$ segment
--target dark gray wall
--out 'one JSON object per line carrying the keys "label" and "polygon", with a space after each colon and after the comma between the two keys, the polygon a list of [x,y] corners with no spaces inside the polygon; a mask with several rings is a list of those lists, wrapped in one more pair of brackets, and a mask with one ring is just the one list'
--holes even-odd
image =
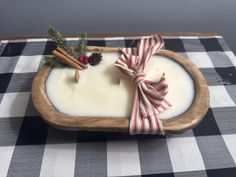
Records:
{"label": "dark gray wall", "polygon": [[144,32],[165,31],[169,32],[178,31],[203,32],[218,32],[223,35],[233,51],[236,53],[236,27],[235,23],[236,17],[236,0],[150,0],[0,0],[0,35],[19,35],[46,34],[49,23],[59,29],[62,33],[71,34],[77,34],[83,31],[90,33],[108,33],[131,32]]}

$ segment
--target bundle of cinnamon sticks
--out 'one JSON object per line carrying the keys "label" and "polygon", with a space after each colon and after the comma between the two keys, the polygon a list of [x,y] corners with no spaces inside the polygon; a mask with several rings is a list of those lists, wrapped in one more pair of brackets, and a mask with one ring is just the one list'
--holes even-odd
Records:
{"label": "bundle of cinnamon sticks", "polygon": [[77,60],[72,56],[67,53],[66,51],[59,47],[56,48],[56,49],[52,51],[52,54],[59,59],[65,62],[72,67],[76,69],[81,70],[87,68],[87,66]]}

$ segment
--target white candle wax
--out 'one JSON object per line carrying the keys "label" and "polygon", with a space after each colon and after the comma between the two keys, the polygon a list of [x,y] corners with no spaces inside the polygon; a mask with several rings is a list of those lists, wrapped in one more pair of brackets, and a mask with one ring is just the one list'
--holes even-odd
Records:
{"label": "white candle wax", "polygon": [[[119,55],[115,53],[103,53],[103,61],[99,64],[80,71],[80,78],[79,83],[76,83],[74,79],[74,69],[53,69],[49,75],[46,82],[46,92],[50,100],[57,110],[65,114],[77,116],[115,117],[130,117],[133,104],[134,88],[132,83],[130,80],[122,78],[120,81],[121,76],[118,69],[112,64],[118,59]],[[187,110],[191,106],[194,96],[194,85],[192,80],[188,73],[177,63],[167,58],[159,56],[152,56],[145,69],[146,75],[146,79],[152,80],[157,75],[161,75],[164,71],[169,87],[169,92],[166,97],[173,106],[158,116],[162,119],[168,119],[181,114]]]}

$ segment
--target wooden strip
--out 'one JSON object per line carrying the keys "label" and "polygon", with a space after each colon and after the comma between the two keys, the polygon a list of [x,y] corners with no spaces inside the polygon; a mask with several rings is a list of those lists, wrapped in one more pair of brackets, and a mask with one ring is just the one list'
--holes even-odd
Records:
{"label": "wooden strip", "polygon": [[[145,32],[141,33],[122,33],[104,34],[88,34],[88,37],[100,38],[109,37],[121,37],[140,36],[144,36],[151,35],[158,32]],[[219,33],[215,32],[160,32],[162,36],[201,36],[215,36],[220,35]],[[9,40],[22,39],[26,39],[45,38],[49,38],[49,36],[47,35],[21,35],[9,36],[5,35],[7,36],[0,36],[0,40]],[[75,34],[71,35],[69,34],[65,34],[64,37],[79,37],[79,34]]]}
{"label": "wooden strip", "polygon": [[88,46],[87,49],[88,51],[93,52],[108,52],[106,53],[111,52],[120,52],[120,49],[115,47],[106,47],[92,46]]}

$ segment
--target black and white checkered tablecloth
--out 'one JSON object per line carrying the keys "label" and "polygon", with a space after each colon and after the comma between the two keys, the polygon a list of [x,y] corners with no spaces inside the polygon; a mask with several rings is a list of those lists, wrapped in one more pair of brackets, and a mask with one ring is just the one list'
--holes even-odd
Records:
{"label": "black and white checkered tablecloth", "polygon": [[[86,177],[95,176],[130,176],[191,177],[206,177],[236,177],[236,171],[236,58],[221,36],[195,37],[165,37],[165,48],[185,56],[200,68],[208,83],[211,98],[209,111],[201,124],[192,130],[179,135],[167,135],[166,137],[155,135],[130,136],[124,133],[80,132],[68,132],[55,129],[46,124],[37,114],[32,104],[30,91],[33,78],[42,63],[42,56],[50,54],[54,44],[46,39],[33,39],[9,41],[1,41],[0,48],[0,177],[63,177],[82,176]],[[120,38],[90,39],[88,45],[121,47],[134,46],[138,43],[136,39],[132,44],[133,38]],[[76,44],[78,39],[70,38],[68,44]]]}

